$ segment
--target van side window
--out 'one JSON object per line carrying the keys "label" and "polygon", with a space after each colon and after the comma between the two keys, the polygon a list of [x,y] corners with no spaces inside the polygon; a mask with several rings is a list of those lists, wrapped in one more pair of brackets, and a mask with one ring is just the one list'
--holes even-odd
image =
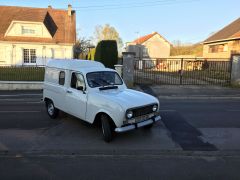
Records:
{"label": "van side window", "polygon": [[59,83],[60,85],[64,85],[65,83],[65,72],[64,71],[60,71],[59,76]]}
{"label": "van side window", "polygon": [[85,83],[84,78],[82,74],[73,72],[72,74],[71,81],[71,88],[77,89],[80,90],[85,90]]}

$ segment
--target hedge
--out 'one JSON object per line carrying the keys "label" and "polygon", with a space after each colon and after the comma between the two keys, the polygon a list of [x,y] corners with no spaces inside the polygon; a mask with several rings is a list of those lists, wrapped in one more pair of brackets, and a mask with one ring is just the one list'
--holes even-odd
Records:
{"label": "hedge", "polygon": [[116,65],[118,61],[118,57],[117,42],[114,40],[104,40],[99,42],[96,48],[95,57],[94,56],[95,61],[98,61],[102,63],[107,67],[110,68],[114,68],[114,65]]}

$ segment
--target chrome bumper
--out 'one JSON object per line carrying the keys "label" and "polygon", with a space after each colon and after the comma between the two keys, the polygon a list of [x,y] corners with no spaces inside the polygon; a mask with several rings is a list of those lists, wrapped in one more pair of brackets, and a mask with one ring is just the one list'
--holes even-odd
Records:
{"label": "chrome bumper", "polygon": [[148,119],[144,121],[134,124],[118,128],[115,128],[115,132],[120,133],[128,131],[139,128],[146,126],[155,122],[161,120],[161,116],[159,115],[157,116],[153,117],[155,118]]}

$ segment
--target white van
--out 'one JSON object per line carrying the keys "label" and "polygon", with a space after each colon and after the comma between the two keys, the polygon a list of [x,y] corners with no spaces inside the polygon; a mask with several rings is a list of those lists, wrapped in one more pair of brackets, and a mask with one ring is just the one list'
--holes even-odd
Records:
{"label": "white van", "polygon": [[159,115],[159,102],[157,98],[147,94],[127,88],[122,79],[115,70],[107,68],[102,64],[98,62],[85,60],[52,60],[48,62],[45,71],[45,76],[43,94],[43,98],[46,104],[47,112],[51,118],[56,118],[58,114],[59,110],[63,111],[89,123],[100,122],[101,124],[104,140],[108,142],[111,141],[113,132],[119,133],[143,127],[148,128],[152,127],[153,123],[161,119]]}

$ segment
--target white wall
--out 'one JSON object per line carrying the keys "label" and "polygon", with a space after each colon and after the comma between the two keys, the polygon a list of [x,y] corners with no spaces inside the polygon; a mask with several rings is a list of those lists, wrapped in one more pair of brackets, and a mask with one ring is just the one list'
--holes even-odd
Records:
{"label": "white wall", "polygon": [[[5,35],[6,36],[22,36],[35,37],[48,38],[52,38],[50,34],[43,23],[39,22],[30,22],[32,23],[21,21],[13,21],[9,27]],[[34,30],[35,33],[33,34],[22,34],[22,30],[23,26],[25,28]]]}
{"label": "white wall", "polygon": [[72,59],[73,57],[73,45],[66,45],[46,44],[40,44],[14,43],[10,43],[0,42],[0,65],[24,65],[23,56],[23,49],[36,49],[37,63],[30,65],[44,65],[48,58],[49,59],[53,58],[60,59]]}

